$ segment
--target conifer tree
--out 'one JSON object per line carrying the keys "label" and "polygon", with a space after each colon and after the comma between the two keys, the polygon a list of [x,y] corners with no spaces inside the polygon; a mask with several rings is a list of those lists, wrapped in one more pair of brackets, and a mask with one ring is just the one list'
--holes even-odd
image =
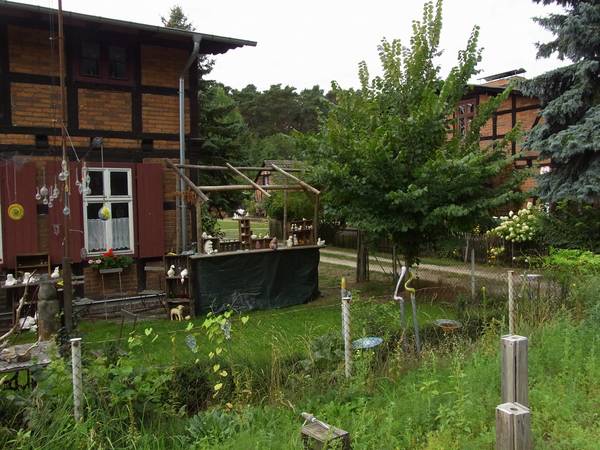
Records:
{"label": "conifer tree", "polygon": [[533,0],[547,5],[553,3],[563,6],[566,11],[562,14],[552,14],[534,20],[554,34],[554,40],[538,45],[538,57],[546,58],[555,53],[561,60],[568,59],[572,64],[548,72],[522,84],[521,88],[525,94],[538,97],[542,106],[541,121],[529,134],[524,147],[539,151],[541,159],[551,159],[551,170],[539,177],[539,194],[543,200],[553,203],[562,199],[595,202],[600,198],[600,2],[596,0]]}

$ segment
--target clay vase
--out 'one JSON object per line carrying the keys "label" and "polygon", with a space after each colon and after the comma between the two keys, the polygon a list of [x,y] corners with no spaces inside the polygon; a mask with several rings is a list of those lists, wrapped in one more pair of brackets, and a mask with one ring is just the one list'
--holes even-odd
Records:
{"label": "clay vase", "polygon": [[57,297],[57,292],[55,286],[49,280],[47,275],[43,275],[40,281],[37,304],[38,324],[38,336],[40,340],[47,340],[57,333],[60,327],[60,314],[59,303]]}

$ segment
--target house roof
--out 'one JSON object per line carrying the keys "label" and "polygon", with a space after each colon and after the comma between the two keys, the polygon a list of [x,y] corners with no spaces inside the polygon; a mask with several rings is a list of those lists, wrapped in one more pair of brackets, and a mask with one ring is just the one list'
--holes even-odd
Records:
{"label": "house roof", "polygon": [[[217,54],[224,53],[231,49],[246,46],[256,46],[256,42],[252,41],[220,36],[153,25],[144,24],[121,20],[90,15],[67,11],[63,11],[63,15],[65,26],[78,27],[86,27],[93,26],[95,31],[136,33],[150,39],[155,39],[190,45],[195,40],[201,39],[200,54]],[[55,17],[58,11],[56,9],[8,1],[0,0],[0,16],[11,16],[19,18],[48,22]]]}

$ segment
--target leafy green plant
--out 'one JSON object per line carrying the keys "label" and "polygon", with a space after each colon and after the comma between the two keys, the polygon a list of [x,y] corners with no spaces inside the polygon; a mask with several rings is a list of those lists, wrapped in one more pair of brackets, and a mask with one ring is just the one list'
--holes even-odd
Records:
{"label": "leafy green plant", "polygon": [[[498,236],[509,242],[522,243],[534,240],[539,232],[539,211],[530,201],[525,208],[519,210],[516,214],[510,211],[508,215],[500,217],[500,224],[487,233]],[[499,256],[500,252],[493,256]]]}
{"label": "leafy green plant", "polygon": [[121,255],[115,254],[112,248],[106,252],[101,255],[95,259],[89,259],[88,263],[92,268],[99,269],[103,269],[126,268],[133,264],[133,259],[129,256],[125,255]]}
{"label": "leafy green plant", "polygon": [[186,429],[189,441],[195,446],[199,446],[204,444],[217,445],[224,442],[239,432],[241,425],[238,417],[234,414],[225,412],[219,409],[211,409],[211,410],[200,412],[189,419]]}

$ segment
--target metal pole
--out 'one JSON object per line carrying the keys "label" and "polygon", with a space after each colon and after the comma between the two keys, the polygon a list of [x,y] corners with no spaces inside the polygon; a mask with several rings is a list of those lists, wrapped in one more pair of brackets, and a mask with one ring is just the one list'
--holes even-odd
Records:
{"label": "metal pole", "polygon": [[[185,164],[185,94],[185,79],[183,75],[179,79],[179,118],[180,164]],[[180,239],[181,251],[185,251],[187,248],[187,220],[186,203],[183,194],[185,191],[185,183],[182,177],[179,177],[179,192],[178,199],[180,215],[180,229],[181,237]]]}
{"label": "metal pole", "polygon": [[509,334],[513,335],[515,331],[514,326],[514,301],[513,294],[514,296],[513,289],[513,271],[509,269],[508,274],[508,304],[509,326]]}
{"label": "metal pole", "polygon": [[476,295],[475,284],[475,250],[472,246],[471,251],[471,295],[472,301],[475,301]]}
{"label": "metal pole", "polygon": [[411,291],[411,297],[412,311],[415,336],[416,349],[417,353],[420,353],[421,349],[421,344],[420,340],[419,327],[417,316],[416,300],[416,296],[414,291],[415,290]]}
{"label": "metal pole", "polygon": [[345,375],[347,379],[351,376],[352,356],[350,318],[350,306],[351,296],[350,292],[346,290],[346,278],[342,276],[341,283],[342,316],[342,330],[344,342],[345,368]]}
{"label": "metal pole", "polygon": [[[63,283],[63,305],[65,320],[65,326],[67,333],[71,332],[73,327],[72,310],[72,292],[71,261],[69,257],[69,229],[70,231],[69,188],[70,178],[68,175],[64,182],[63,195],[64,202],[63,219],[63,257],[62,261]],[[67,110],[66,99],[65,72],[64,39],[63,13],[62,8],[62,0],[58,0],[58,27],[59,49],[59,75],[61,107],[61,134],[62,156],[62,162],[67,164],[66,169],[68,174],[68,161],[66,143]]]}
{"label": "metal pole", "polygon": [[83,399],[82,378],[81,355],[81,338],[70,338],[72,354],[72,376],[73,388],[74,416],[77,422],[83,420],[82,397]]}

